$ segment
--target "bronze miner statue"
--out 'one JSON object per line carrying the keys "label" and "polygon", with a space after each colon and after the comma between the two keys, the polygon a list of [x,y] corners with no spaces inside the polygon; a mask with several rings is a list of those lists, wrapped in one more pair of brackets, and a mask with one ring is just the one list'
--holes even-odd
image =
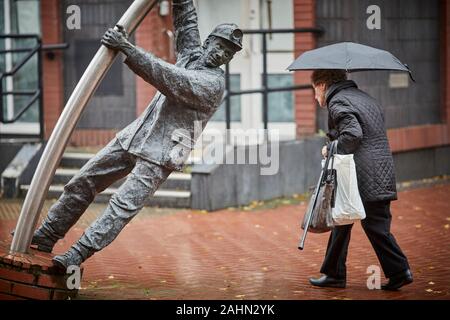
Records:
{"label": "bronze miner statue", "polygon": [[110,244],[118,235],[125,226],[142,208],[146,199],[152,195],[173,170],[181,170],[195,142],[194,131],[194,123],[201,123],[203,129],[220,104],[224,90],[224,73],[220,66],[229,62],[237,51],[241,51],[243,34],[236,24],[227,23],[218,25],[211,33],[202,45],[198,29],[197,16],[192,0],[173,0],[173,18],[177,56],[176,65],[171,64],[130,43],[123,27],[117,25],[117,30],[111,28],[106,32],[101,41],[106,47],[123,52],[126,56],[125,62],[133,72],[158,89],[158,92],[142,115],[116,135],[114,139],[83,166],[77,175],[72,178],[64,188],[64,192],[50,209],[47,216],[33,235],[32,244],[42,251],[51,252],[56,242],[64,236],[86,210],[96,195],[117,180],[127,176],[126,180],[111,198],[103,214],[87,228],[79,240],[65,253],[54,257],[53,261],[56,266],[65,269],[71,265],[79,265],[95,253]]}

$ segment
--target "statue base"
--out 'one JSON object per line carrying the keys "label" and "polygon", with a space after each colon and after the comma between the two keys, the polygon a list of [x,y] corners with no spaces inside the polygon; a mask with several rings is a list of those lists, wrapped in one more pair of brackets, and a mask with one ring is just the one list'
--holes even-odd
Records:
{"label": "statue base", "polygon": [[[31,248],[28,254],[10,254],[9,249],[11,244],[5,241],[0,241],[0,300],[21,300],[25,299],[42,300],[66,300],[76,298],[78,291],[77,289],[68,290],[67,281],[71,275],[63,273],[62,271],[54,267],[52,262],[53,254],[42,252]],[[82,268],[80,274],[82,276]]]}

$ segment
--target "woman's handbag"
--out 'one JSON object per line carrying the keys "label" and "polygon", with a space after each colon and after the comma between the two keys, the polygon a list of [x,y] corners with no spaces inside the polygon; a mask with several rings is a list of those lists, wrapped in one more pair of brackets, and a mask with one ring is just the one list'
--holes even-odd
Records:
{"label": "woman's handbag", "polygon": [[333,225],[332,214],[332,210],[336,197],[337,182],[336,171],[334,168],[334,155],[336,151],[337,142],[333,141],[328,152],[326,160],[324,162],[320,177],[316,187],[311,196],[307,209],[303,218],[302,227],[304,231],[299,244],[298,247],[301,251],[304,246],[304,242],[308,231],[315,233],[322,233],[330,231]]}
{"label": "woman's handbag", "polygon": [[[306,212],[312,211],[311,219],[309,225],[308,231],[314,233],[324,233],[330,231],[333,224],[331,203],[332,197],[334,190],[332,183],[325,182],[319,189],[319,193],[318,193],[316,202],[314,205],[314,200],[315,194],[312,195]],[[302,224],[302,229],[305,229],[307,214],[305,214]]]}

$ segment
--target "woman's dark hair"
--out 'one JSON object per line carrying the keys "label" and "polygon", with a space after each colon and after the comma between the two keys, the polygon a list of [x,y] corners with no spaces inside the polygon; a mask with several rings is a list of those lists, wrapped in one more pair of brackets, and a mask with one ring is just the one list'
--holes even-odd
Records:
{"label": "woman's dark hair", "polygon": [[345,70],[335,69],[317,69],[319,70],[314,70],[314,71],[311,76],[311,81],[313,85],[316,85],[324,83],[327,89],[328,88],[333,84],[344,80],[347,80],[347,75]]}

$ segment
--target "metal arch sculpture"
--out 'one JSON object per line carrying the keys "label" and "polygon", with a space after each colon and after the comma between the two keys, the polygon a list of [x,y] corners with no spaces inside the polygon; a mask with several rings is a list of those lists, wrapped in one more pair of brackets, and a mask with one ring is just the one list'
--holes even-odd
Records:
{"label": "metal arch sculpture", "polygon": [[[32,239],[33,232],[35,228],[47,193],[52,179],[54,175],[68,141],[85,107],[94,93],[104,76],[109,69],[117,55],[117,52],[109,49],[102,45],[90,63],[66,104],[49,139],[32,180],[30,187],[23,204],[10,249],[11,253],[27,253]],[[121,18],[118,23],[131,35],[149,12],[159,1],[157,0],[135,0]]]}

